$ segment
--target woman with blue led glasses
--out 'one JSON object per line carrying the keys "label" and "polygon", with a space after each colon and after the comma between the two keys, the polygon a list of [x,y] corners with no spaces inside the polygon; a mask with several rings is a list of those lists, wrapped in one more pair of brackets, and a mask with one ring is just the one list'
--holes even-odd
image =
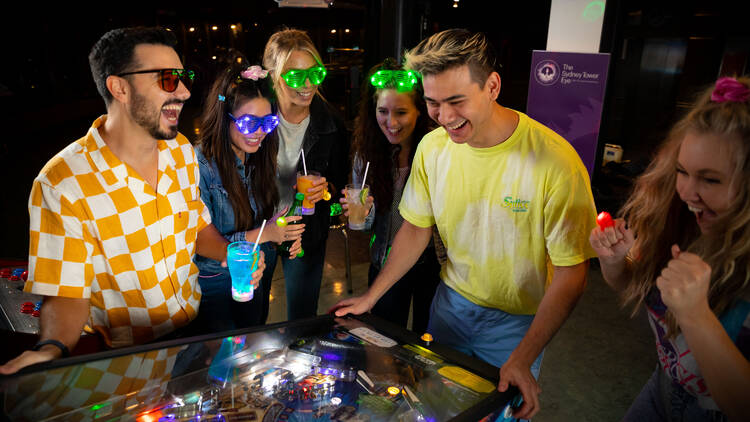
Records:
{"label": "woman with blue led glasses", "polygon": [[[279,146],[277,157],[279,202],[276,207],[277,211],[291,204],[294,197],[297,172],[314,171],[320,174],[308,190],[306,199],[314,204],[314,214],[304,216],[303,222],[307,225],[302,241],[304,256],[293,260],[282,257],[286,287],[287,315],[290,320],[317,315],[317,308],[330,220],[330,204],[338,198],[324,199],[326,191],[334,195],[346,184],[350,167],[348,158],[349,150],[348,136],[343,122],[334,109],[320,96],[319,89],[327,74],[320,55],[307,34],[301,30],[285,29],[273,34],[265,46],[262,63],[268,70],[278,100],[279,122],[278,130]],[[277,262],[275,257],[267,253],[265,270],[262,283],[270,282]],[[304,162],[300,157],[304,152]]]}
{"label": "woman with blue led glasses", "polygon": [[[273,95],[267,78],[268,72],[259,66],[242,67],[232,66],[218,76],[212,86],[204,109],[196,152],[199,161],[201,198],[210,211],[213,224],[231,242],[243,240],[255,243],[263,218],[272,223],[276,220],[274,209],[279,197],[275,182],[278,139],[275,130],[280,121],[272,108]],[[202,294],[198,318],[194,321],[196,333],[214,332],[263,324],[268,305],[268,295],[262,294],[248,302],[236,302],[231,297],[231,280],[228,270],[215,260],[196,255],[195,261],[200,271],[199,278]],[[284,227],[266,223],[260,241],[261,249],[266,256],[275,256],[275,244],[289,240],[296,240],[290,251],[290,260],[300,251],[303,224],[290,224]],[[287,221],[296,221],[302,217],[288,217]]]}

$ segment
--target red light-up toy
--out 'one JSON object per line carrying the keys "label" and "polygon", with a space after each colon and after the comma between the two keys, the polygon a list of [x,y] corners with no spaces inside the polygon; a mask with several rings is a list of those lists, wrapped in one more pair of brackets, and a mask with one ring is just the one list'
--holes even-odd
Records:
{"label": "red light-up toy", "polygon": [[597,219],[597,223],[602,231],[603,231],[608,227],[613,227],[614,225],[614,221],[609,213],[605,211],[603,211],[598,215]]}

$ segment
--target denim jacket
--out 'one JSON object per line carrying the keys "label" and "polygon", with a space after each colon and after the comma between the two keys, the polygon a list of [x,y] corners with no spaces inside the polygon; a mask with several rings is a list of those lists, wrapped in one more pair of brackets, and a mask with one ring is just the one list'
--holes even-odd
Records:
{"label": "denim jacket", "polygon": [[[200,177],[199,185],[201,199],[209,210],[214,225],[221,234],[230,242],[245,240],[245,231],[235,231],[235,221],[234,212],[226,190],[223,186],[219,171],[215,161],[210,161],[203,155],[201,147],[195,148],[199,165]],[[228,269],[221,266],[218,261],[195,254],[195,262],[199,269],[201,274],[229,274]],[[247,187],[251,207],[255,215],[259,212],[250,190],[250,177],[246,176],[245,165],[239,158],[235,157],[239,177]]]}

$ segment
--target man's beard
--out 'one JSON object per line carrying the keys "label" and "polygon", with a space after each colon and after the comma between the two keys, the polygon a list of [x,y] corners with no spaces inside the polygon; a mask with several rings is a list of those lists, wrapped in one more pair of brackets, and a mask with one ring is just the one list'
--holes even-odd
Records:
{"label": "man's beard", "polygon": [[[147,101],[146,97],[134,91],[131,109],[131,114],[133,119],[138,125],[142,127],[155,139],[160,140],[172,139],[176,137],[178,133],[178,129],[176,125],[169,126],[165,131],[160,127],[161,109],[156,109]],[[180,101],[172,101],[174,102],[181,103]]]}

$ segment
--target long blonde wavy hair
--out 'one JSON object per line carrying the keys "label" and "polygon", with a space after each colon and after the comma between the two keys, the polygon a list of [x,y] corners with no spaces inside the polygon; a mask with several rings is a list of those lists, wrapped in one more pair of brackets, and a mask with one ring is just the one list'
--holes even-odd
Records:
{"label": "long blonde wavy hair", "polygon": [[[622,295],[623,305],[632,305],[634,315],[655,286],[656,280],[671,258],[671,245],[678,244],[680,248],[699,255],[712,269],[708,298],[712,311],[718,316],[730,308],[741,294],[747,292],[750,285],[750,156],[750,99],[740,102],[713,102],[710,97],[715,87],[711,86],[703,92],[690,110],[673,128],[649,167],[636,181],[633,194],[620,212],[636,236],[631,258],[632,279]],[[710,233],[701,234],[693,215],[679,197],[676,190],[677,159],[681,144],[687,133],[717,135],[735,157],[730,190],[737,193],[726,213],[718,217]],[[670,337],[680,332],[674,317],[668,310],[666,318]],[[750,88],[750,77],[736,78],[745,86]]]}
{"label": "long blonde wavy hair", "polygon": [[[304,31],[291,28],[284,28],[271,35],[265,46],[262,60],[264,68],[268,68],[274,88],[278,96],[280,91],[278,88],[279,84],[286,83],[282,80],[281,73],[291,54],[295,51],[304,51],[311,55],[317,63],[323,64],[322,58],[308,34]],[[317,88],[316,95],[322,98],[321,87]]]}

